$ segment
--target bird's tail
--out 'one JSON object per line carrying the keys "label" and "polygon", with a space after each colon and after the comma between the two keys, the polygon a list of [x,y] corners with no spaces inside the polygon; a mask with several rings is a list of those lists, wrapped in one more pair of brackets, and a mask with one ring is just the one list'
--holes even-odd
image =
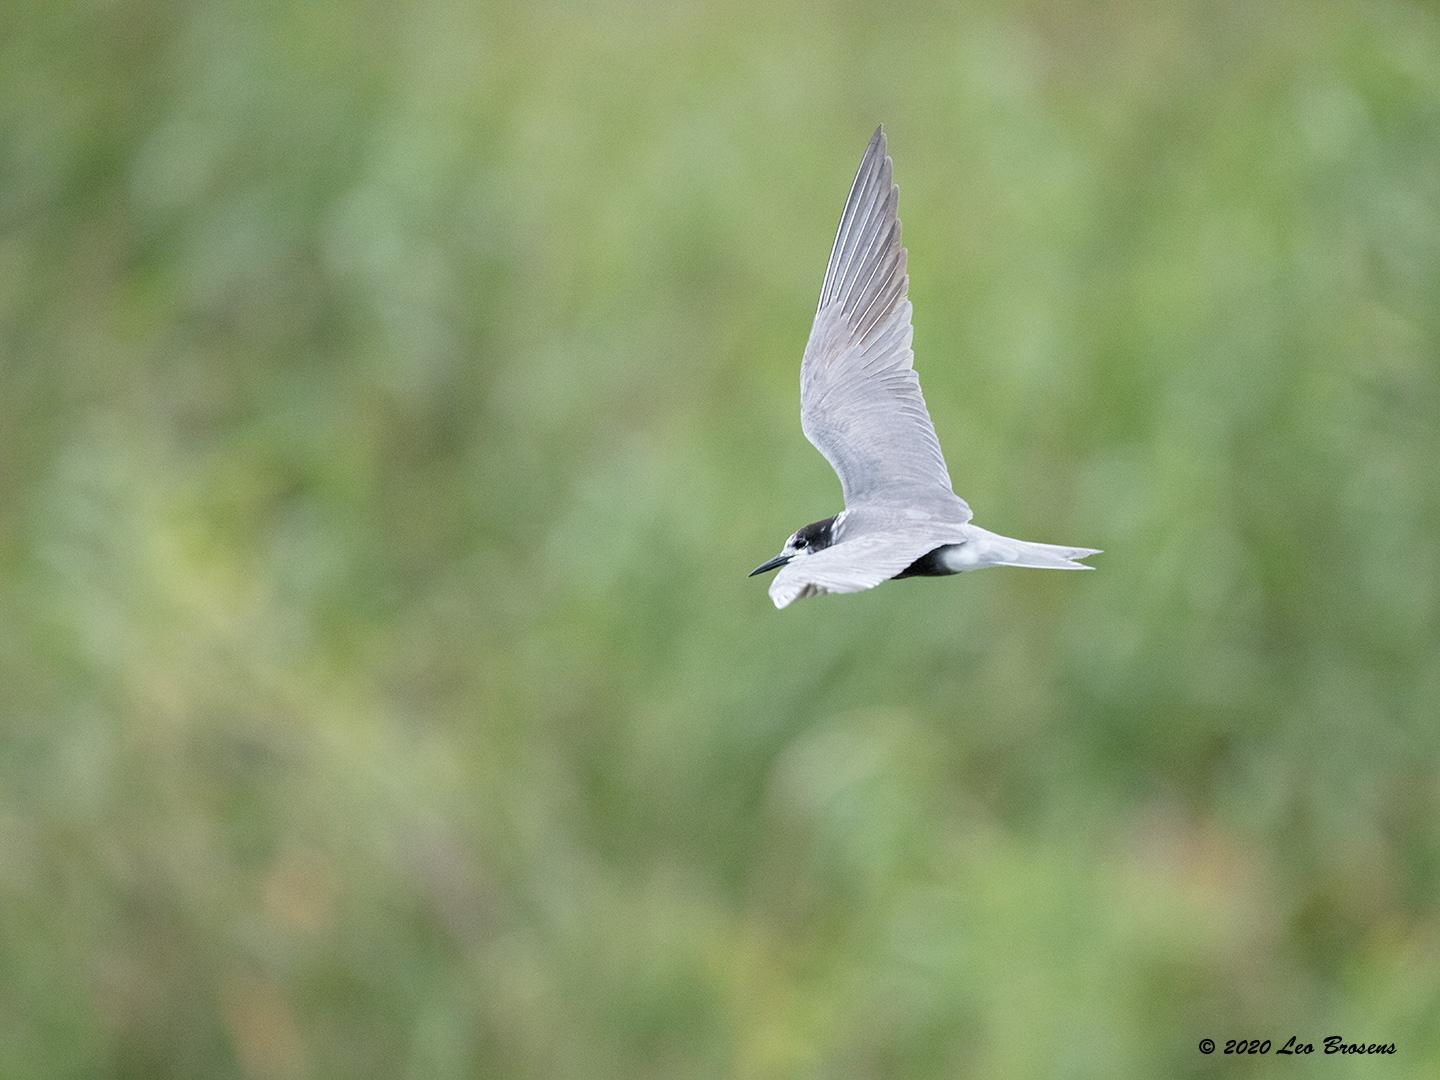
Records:
{"label": "bird's tail", "polygon": [[1075,570],[1091,570],[1095,568],[1079,561],[1101,552],[1097,549],[1056,545],[1025,541],[1003,536],[972,526],[981,535],[975,542],[982,560],[981,565],[1000,565],[1024,567]]}

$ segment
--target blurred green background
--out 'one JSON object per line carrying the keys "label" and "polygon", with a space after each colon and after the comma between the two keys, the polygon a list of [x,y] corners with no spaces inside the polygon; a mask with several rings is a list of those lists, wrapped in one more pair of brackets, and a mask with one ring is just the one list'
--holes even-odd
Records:
{"label": "blurred green background", "polygon": [[[1018,1078],[1440,1075],[1440,14],[1418,2],[1222,3],[588,4],[407,0],[343,5],[19,0],[0,23],[0,1077]],[[918,365],[958,489],[997,532],[1106,549],[1093,575],[991,571],[774,609],[749,571],[798,526],[839,510],[838,483],[798,429],[798,366],[834,227],[866,138],[881,119],[890,133],[911,260]],[[1199,1054],[1199,1039],[1394,1041],[1394,1057],[1237,1060]]]}

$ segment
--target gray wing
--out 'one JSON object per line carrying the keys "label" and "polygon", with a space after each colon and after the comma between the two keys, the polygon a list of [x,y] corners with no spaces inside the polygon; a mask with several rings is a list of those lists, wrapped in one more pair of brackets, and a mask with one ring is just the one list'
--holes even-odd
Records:
{"label": "gray wing", "polygon": [[868,146],[843,211],[801,370],[801,424],[807,437],[830,463],[841,481],[845,504],[902,504],[927,506],[948,520],[968,521],[969,506],[954,494],[944,459],[913,367],[912,332],[906,260],[897,213],[898,191],[894,184],[883,129],[877,129]]}
{"label": "gray wing", "polygon": [[850,593],[872,588],[901,572],[917,559],[939,546],[963,541],[967,535],[963,526],[936,521],[923,527],[894,532],[873,533],[842,542],[813,554],[797,557],[782,567],[767,590],[776,607],[783,609],[795,600],[823,593]]}

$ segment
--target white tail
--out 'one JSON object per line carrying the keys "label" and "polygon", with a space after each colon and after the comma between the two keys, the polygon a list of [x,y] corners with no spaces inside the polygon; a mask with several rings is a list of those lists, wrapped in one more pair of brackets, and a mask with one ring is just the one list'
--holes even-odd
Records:
{"label": "white tail", "polygon": [[964,548],[974,548],[970,554],[975,567],[994,565],[1073,570],[1091,570],[1096,568],[1077,561],[1102,552],[1098,549],[1055,545],[1025,541],[999,535],[972,525],[976,537]]}

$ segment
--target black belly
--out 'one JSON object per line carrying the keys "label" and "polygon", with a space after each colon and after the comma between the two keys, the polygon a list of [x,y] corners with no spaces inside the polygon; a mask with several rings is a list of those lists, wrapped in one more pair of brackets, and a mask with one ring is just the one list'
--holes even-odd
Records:
{"label": "black belly", "polygon": [[956,572],[945,567],[940,559],[939,554],[944,548],[953,545],[942,545],[916,560],[902,572],[894,576],[894,580],[915,576],[947,576]]}

